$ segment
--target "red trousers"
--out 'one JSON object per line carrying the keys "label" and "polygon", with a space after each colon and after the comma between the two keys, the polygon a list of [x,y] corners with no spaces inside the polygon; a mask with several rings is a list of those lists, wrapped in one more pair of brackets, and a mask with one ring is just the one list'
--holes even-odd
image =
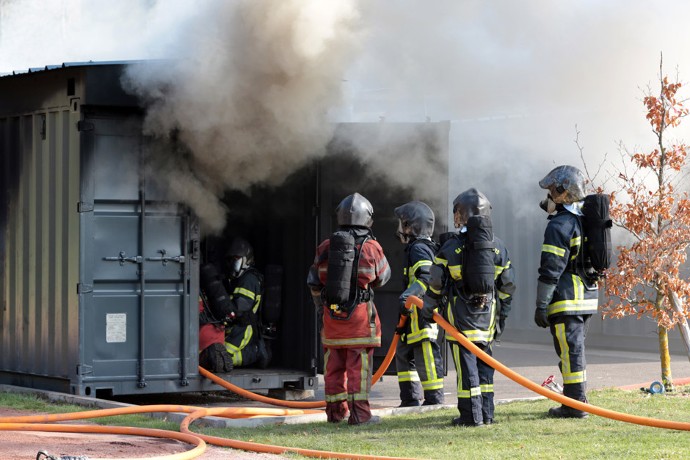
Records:
{"label": "red trousers", "polygon": [[350,414],[348,424],[357,424],[365,422],[371,418],[371,412],[368,399],[371,386],[373,359],[373,347],[349,348],[332,348],[326,347],[324,355],[324,374],[327,418],[329,422],[338,422],[344,419],[349,409]]}

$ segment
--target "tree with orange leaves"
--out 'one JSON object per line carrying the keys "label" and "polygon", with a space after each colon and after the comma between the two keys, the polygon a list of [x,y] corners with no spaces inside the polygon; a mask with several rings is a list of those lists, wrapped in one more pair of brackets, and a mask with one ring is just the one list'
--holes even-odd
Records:
{"label": "tree with orange leaves", "polygon": [[621,172],[617,179],[622,188],[613,197],[610,211],[614,224],[626,230],[632,237],[632,245],[617,247],[618,256],[616,266],[609,269],[606,278],[606,292],[610,300],[604,307],[604,316],[620,318],[624,316],[651,317],[657,322],[658,328],[662,381],[668,391],[673,389],[668,342],[668,331],[678,325],[690,358],[690,332],[687,321],[690,310],[686,304],[690,294],[690,282],[682,278],[679,269],[687,259],[687,249],[690,244],[690,198],[687,191],[678,189],[683,170],[687,165],[687,146],[683,143],[669,142],[666,137],[668,130],[678,126],[688,112],[677,94],[683,85],[663,75],[662,60],[659,74],[660,90],[657,96],[648,91],[643,100],[647,110],[646,117],[656,138],[655,148],[647,153],[630,152],[623,148],[622,152],[632,164],[631,172]]}

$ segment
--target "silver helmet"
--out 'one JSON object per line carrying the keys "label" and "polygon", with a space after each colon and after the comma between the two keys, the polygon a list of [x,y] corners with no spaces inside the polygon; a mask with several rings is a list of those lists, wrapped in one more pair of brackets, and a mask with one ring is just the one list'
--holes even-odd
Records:
{"label": "silver helmet", "polygon": [[486,196],[475,188],[470,188],[457,196],[453,202],[453,213],[459,212],[461,215],[464,222],[466,222],[469,217],[481,215],[484,216],[490,216],[492,207],[490,202]]}
{"label": "silver helmet", "polygon": [[412,201],[395,208],[394,212],[396,216],[400,221],[402,228],[403,234],[410,235],[414,237],[429,237],[433,234],[434,228],[435,218],[433,210],[426,204],[420,201]]}
{"label": "silver helmet", "polygon": [[568,192],[559,199],[555,196],[559,203],[567,204],[583,200],[586,196],[585,187],[586,182],[584,174],[578,168],[568,165],[562,165],[555,168],[546,175],[543,179],[539,181],[539,185],[542,189],[546,189],[553,193],[562,194]]}
{"label": "silver helmet", "polygon": [[354,226],[370,228],[373,223],[373,208],[370,202],[364,197],[358,193],[354,193],[344,198],[337,207],[335,211],[337,218],[338,225],[343,226]]}

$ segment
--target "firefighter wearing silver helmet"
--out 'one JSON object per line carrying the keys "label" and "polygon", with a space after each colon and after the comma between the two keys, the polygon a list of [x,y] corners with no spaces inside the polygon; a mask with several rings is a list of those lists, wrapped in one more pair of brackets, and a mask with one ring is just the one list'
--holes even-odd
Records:
{"label": "firefighter wearing silver helmet", "polygon": [[254,266],[254,256],[253,249],[249,242],[243,238],[237,237],[232,240],[226,255],[225,261],[228,276],[223,283],[230,298],[231,309],[236,316],[233,322],[226,327],[225,342],[225,348],[232,356],[234,367],[247,366],[256,364],[260,367],[266,367],[270,359],[270,353],[261,335],[261,310],[263,291],[263,276]]}
{"label": "firefighter wearing silver helmet", "polygon": [[400,335],[396,353],[396,366],[402,407],[443,404],[443,366],[440,346],[437,341],[438,335],[438,327],[434,322],[422,317],[416,307],[409,312],[405,307],[405,303],[410,294],[422,298],[427,290],[430,279],[430,269],[438,244],[432,240],[435,216],[432,209],[425,203],[418,201],[412,201],[396,208],[394,212],[399,222],[396,234],[405,247],[405,263],[403,271],[403,283],[404,291],[399,298],[399,309],[401,315],[409,316],[404,327],[397,331]]}
{"label": "firefighter wearing silver helmet", "polygon": [[[459,231],[444,242],[434,258],[434,263],[430,269],[430,284],[424,299],[423,316],[433,315],[433,309],[439,307],[443,309],[445,317],[464,335],[486,353],[491,354],[493,341],[502,330],[511,307],[512,296],[515,290],[514,273],[507,249],[499,238],[494,237],[492,242],[493,252],[490,262],[493,266],[487,267],[493,270],[493,282],[486,306],[478,310],[471,298],[465,295],[463,272],[467,269],[464,254],[468,238],[467,225],[469,218],[475,216],[490,216],[491,204],[485,195],[476,189],[472,188],[460,193],[453,202],[454,225]],[[451,421],[454,426],[476,427],[494,423],[494,399],[493,382],[494,370],[462,346],[453,337],[448,337],[452,350],[457,376],[457,392],[459,416]],[[443,299],[449,299],[446,305]]]}
{"label": "firefighter wearing silver helmet", "polygon": [[[373,223],[373,208],[370,202],[360,194],[355,193],[343,199],[336,209],[336,215],[339,227],[338,231],[320,243],[317,249],[313,265],[309,269],[307,281],[315,305],[321,314],[323,322],[321,338],[324,349],[324,385],[327,421],[335,424],[345,420],[351,425],[378,423],[381,418],[372,415],[369,400],[371,385],[374,348],[381,346],[381,331],[380,320],[374,303],[373,290],[387,283],[390,278],[391,270],[382,248],[373,235],[370,228]],[[347,304],[342,306],[329,300],[329,281],[336,281],[351,287]],[[341,258],[342,253],[336,249],[339,240],[350,240],[354,259]],[[340,263],[329,264],[329,257],[338,262],[348,260],[352,267],[348,273],[342,272],[346,279],[340,279]]]}
{"label": "firefighter wearing silver helmet", "polygon": [[[550,329],[556,353],[560,358],[559,366],[563,380],[564,395],[579,401],[586,402],[586,376],[585,339],[590,317],[598,310],[598,297],[597,286],[585,285],[574,264],[578,254],[583,250],[582,206],[585,195],[585,177],[578,168],[564,164],[549,172],[539,183],[540,188],[548,190],[547,199],[539,205],[549,214],[542,247],[538,281],[534,321],[540,327]],[[548,416],[564,418],[583,418],[587,416],[585,412],[564,405],[549,409]]]}
{"label": "firefighter wearing silver helmet", "polygon": [[348,226],[370,228],[373,224],[373,207],[369,201],[359,193],[355,192],[342,200],[336,209],[336,214],[338,225],[343,226]]}

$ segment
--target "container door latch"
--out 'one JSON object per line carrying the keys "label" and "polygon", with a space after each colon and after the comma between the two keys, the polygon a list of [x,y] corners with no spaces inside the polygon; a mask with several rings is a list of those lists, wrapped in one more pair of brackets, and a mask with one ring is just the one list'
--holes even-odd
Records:
{"label": "container door latch", "polygon": [[122,267],[126,263],[124,262],[129,262],[138,264],[142,264],[142,257],[138,256],[126,257],[126,253],[124,251],[120,251],[118,256],[114,257],[104,257],[103,260],[110,261],[115,261],[119,262]]}
{"label": "container door latch", "polygon": [[180,264],[185,264],[185,256],[181,255],[177,256],[167,256],[167,253],[165,249],[161,249],[156,252],[161,253],[161,257],[147,257],[146,260],[149,261],[161,261],[163,266],[166,266],[169,261],[176,262]]}

